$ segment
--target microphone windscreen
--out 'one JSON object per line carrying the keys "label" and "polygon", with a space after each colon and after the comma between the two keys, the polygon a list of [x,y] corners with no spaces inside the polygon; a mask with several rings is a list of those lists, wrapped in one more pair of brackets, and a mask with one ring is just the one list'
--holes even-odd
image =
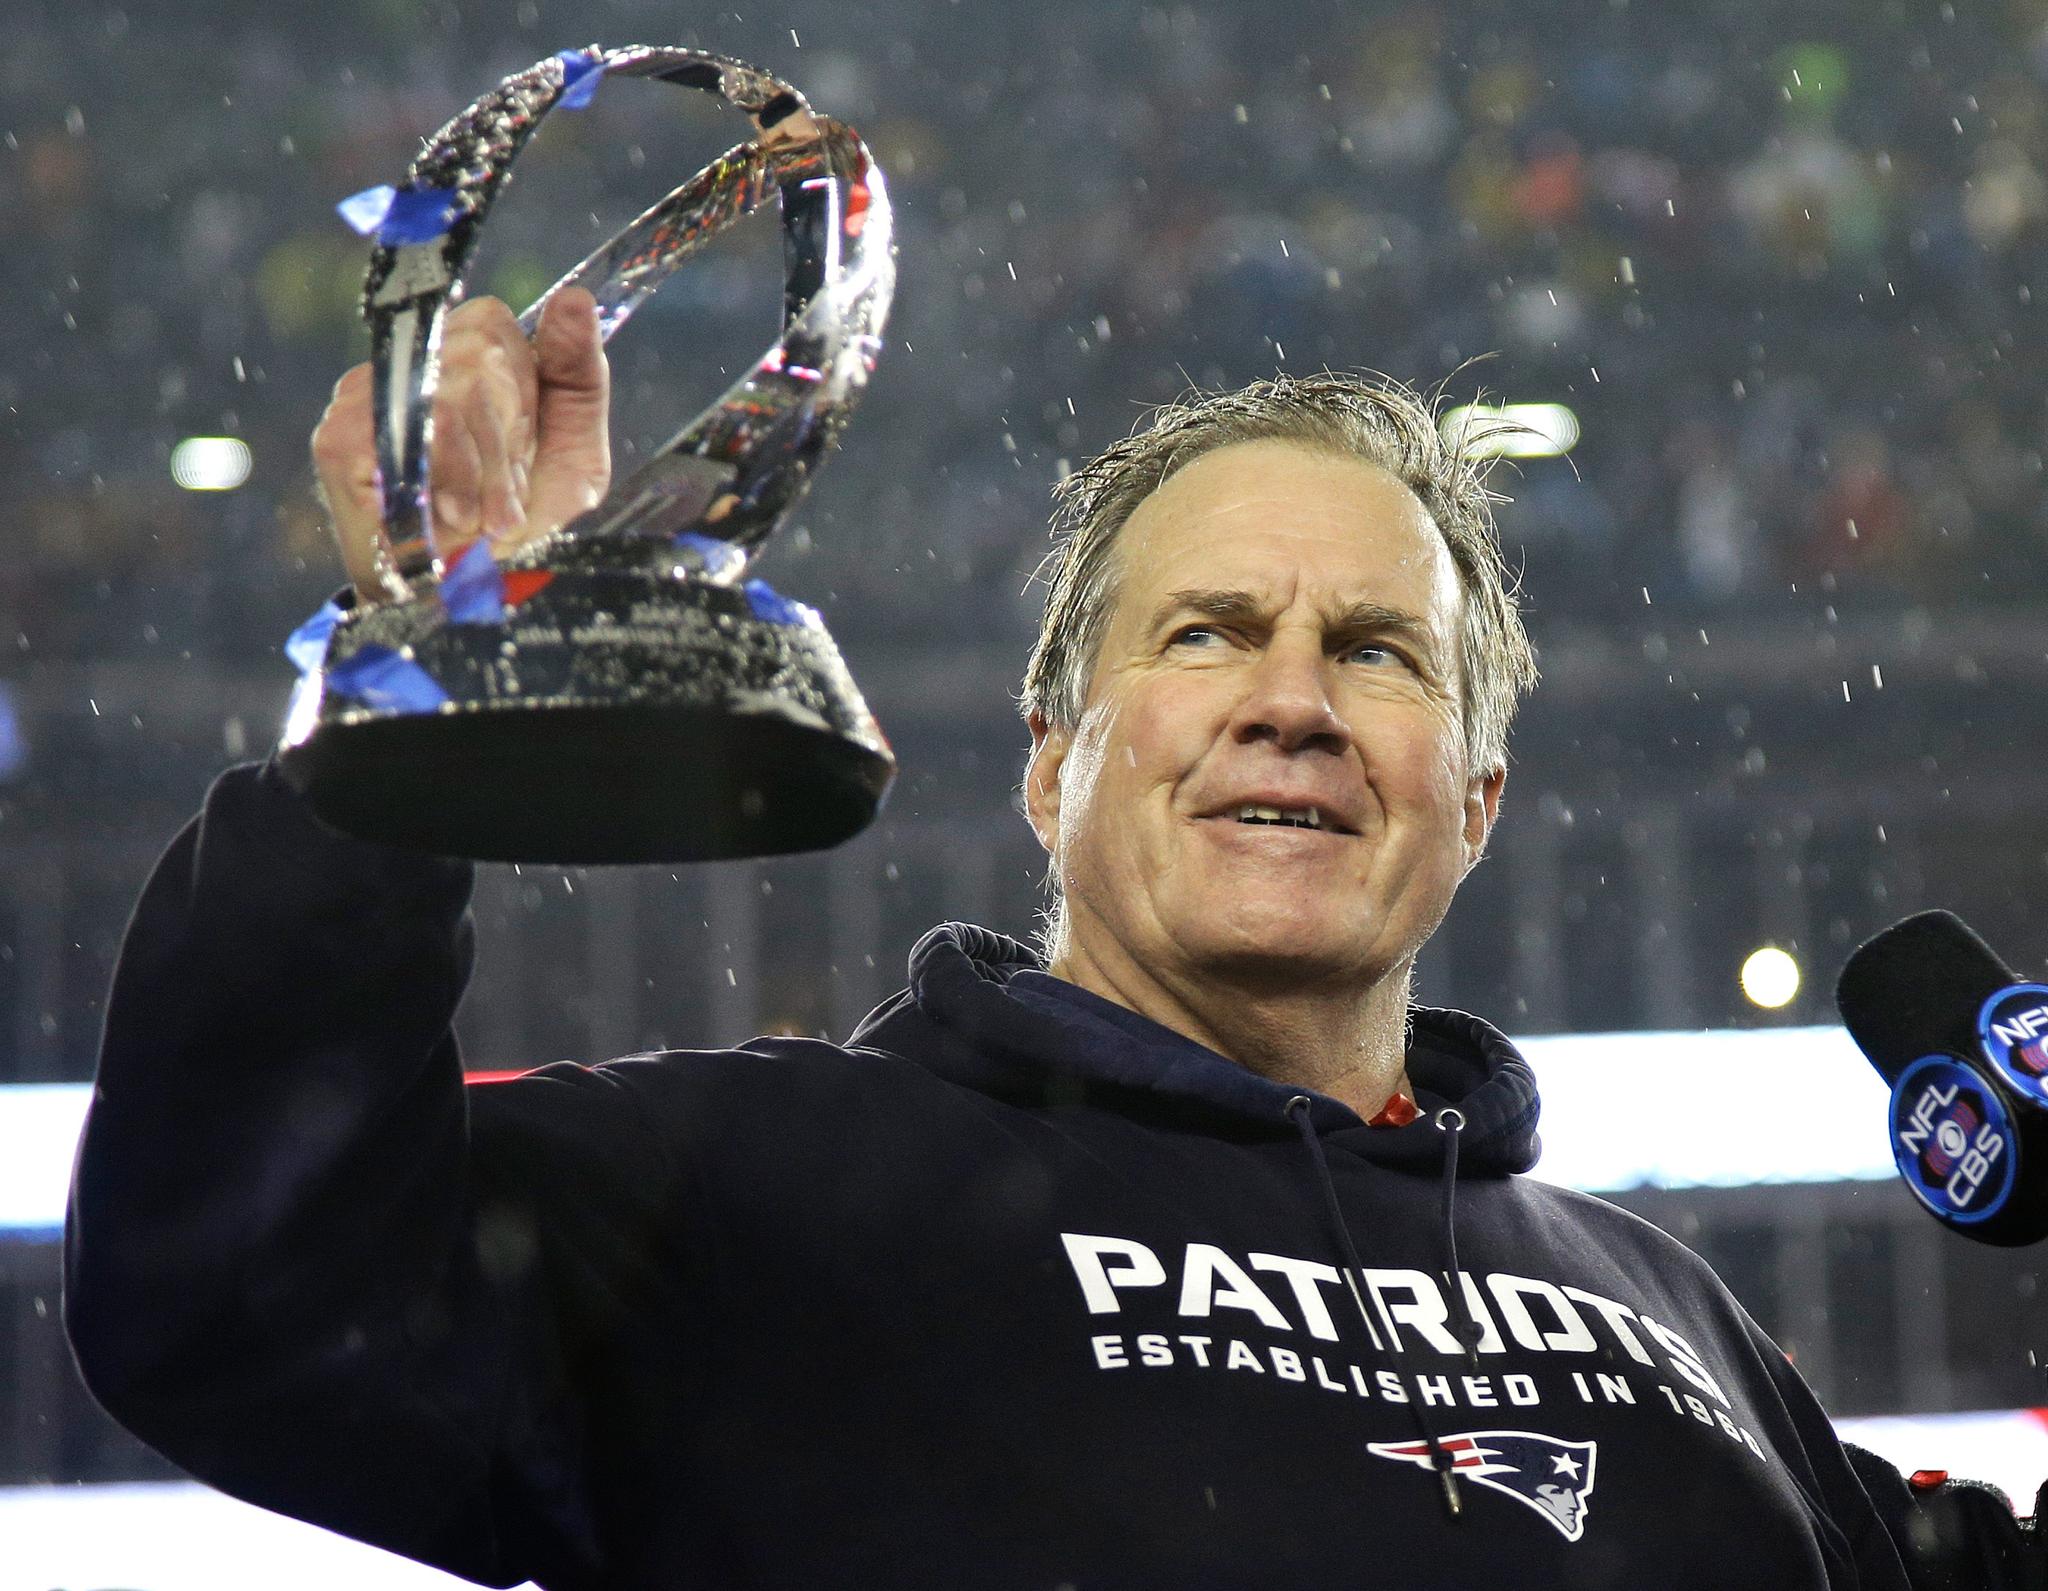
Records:
{"label": "microphone windscreen", "polygon": [[1837,983],[1836,1002],[1848,1031],[1888,1084],[1919,1056],[1942,1049],[1970,1057],[1978,1053],[1977,1016],[1985,1001],[2000,988],[2020,981],[1980,937],[1951,912],[1934,910],[1910,916],[1875,936],[1851,955]]}

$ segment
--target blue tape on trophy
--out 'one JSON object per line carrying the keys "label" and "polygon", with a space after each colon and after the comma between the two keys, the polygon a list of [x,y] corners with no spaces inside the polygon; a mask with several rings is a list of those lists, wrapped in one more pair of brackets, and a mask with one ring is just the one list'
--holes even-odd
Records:
{"label": "blue tape on trophy", "polygon": [[341,663],[328,669],[326,678],[329,691],[374,708],[410,711],[431,711],[450,700],[446,690],[420,665],[388,647],[368,643]]}
{"label": "blue tape on trophy", "polygon": [[318,724],[322,694],[322,678],[316,671],[302,675],[296,680],[289,700],[282,732],[282,743],[287,746],[296,746],[303,743]]}
{"label": "blue tape on trophy", "polygon": [[556,103],[563,109],[583,109],[591,102],[603,78],[605,63],[601,57],[591,52],[569,50],[556,53],[564,68],[564,88]]}
{"label": "blue tape on trophy", "polygon": [[378,242],[385,246],[400,246],[428,242],[445,235],[462,213],[459,197],[454,189],[433,187],[425,188],[409,186],[397,191],[378,231]]}
{"label": "blue tape on trophy", "polygon": [[822,622],[816,611],[804,604],[785,597],[773,590],[765,581],[754,579],[744,583],[742,589],[755,616],[765,621],[793,626],[820,627]]}
{"label": "blue tape on trophy", "polygon": [[336,204],[337,212],[352,229],[365,236],[375,233],[388,213],[396,194],[396,189],[387,183],[359,191]]}
{"label": "blue tape on trophy", "polygon": [[442,608],[451,622],[483,624],[501,622],[505,614],[503,575],[486,540],[478,538],[443,572],[437,589]]}
{"label": "blue tape on trophy", "polygon": [[322,666],[332,633],[342,614],[342,609],[331,599],[293,631],[284,644],[284,654],[303,675],[312,673]]}
{"label": "blue tape on trophy", "polygon": [[677,533],[672,539],[672,545],[678,549],[694,554],[704,573],[714,579],[722,579],[735,572],[746,562],[746,553],[733,542],[691,531]]}
{"label": "blue tape on trophy", "polygon": [[366,236],[374,233],[379,244],[391,247],[426,242],[444,235],[461,215],[460,201],[455,189],[408,187],[402,190],[381,184],[348,197],[337,204],[336,210],[355,231]]}

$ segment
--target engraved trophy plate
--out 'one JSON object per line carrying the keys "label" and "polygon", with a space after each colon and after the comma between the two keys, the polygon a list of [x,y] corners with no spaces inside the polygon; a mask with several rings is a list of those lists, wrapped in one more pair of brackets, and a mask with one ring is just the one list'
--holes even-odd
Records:
{"label": "engraved trophy plate", "polygon": [[[387,600],[319,614],[287,646],[304,671],[279,746],[280,765],[325,822],[382,842],[470,858],[570,864],[702,860],[821,848],[847,838],[871,821],[895,771],[888,747],[816,613],[744,575],[753,556],[791,512],[858,399],[877,358],[894,279],[891,213],[881,171],[853,129],[814,112],[790,86],[731,59],[681,49],[593,47],[552,57],[508,79],[446,125],[412,164],[405,187],[372,195],[377,240],[365,286],[385,535]],[[719,96],[752,118],[758,137],[720,157],[597,249],[520,317],[530,333],[549,294],[571,285],[592,291],[606,340],[695,249],[775,196],[780,205],[785,265],[783,336],[748,372],[591,511],[497,563],[479,540],[451,564],[433,549],[427,462],[439,335],[488,208],[543,114],[586,102],[602,75],[652,76]]]}

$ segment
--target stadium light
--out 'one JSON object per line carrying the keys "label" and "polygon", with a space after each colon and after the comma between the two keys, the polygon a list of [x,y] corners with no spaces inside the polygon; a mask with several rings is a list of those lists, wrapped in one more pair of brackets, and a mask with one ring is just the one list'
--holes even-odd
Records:
{"label": "stadium light", "polygon": [[1439,426],[1446,443],[1477,457],[1557,457],[1569,452],[1582,435],[1579,419],[1568,406],[1558,403],[1465,404],[1445,411]]}
{"label": "stadium light", "polygon": [[1754,951],[1744,960],[1739,977],[1740,986],[1747,999],[1761,1008],[1774,1010],[1783,1008],[1797,995],[1801,982],[1800,969],[1795,959],[1782,949],[1765,946]]}
{"label": "stadium light", "polygon": [[221,491],[235,489],[246,482],[252,470],[252,455],[247,443],[235,437],[189,437],[178,443],[170,454],[171,475],[178,486],[191,491]]}

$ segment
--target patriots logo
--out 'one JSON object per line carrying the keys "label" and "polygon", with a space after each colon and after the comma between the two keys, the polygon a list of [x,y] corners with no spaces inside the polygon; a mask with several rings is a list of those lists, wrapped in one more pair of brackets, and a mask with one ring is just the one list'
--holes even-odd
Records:
{"label": "patriots logo", "polygon": [[[1597,1443],[1569,1442],[1541,1434],[1516,1431],[1478,1431],[1442,1437],[1441,1446],[1452,1457],[1454,1474],[1510,1496],[1532,1508],[1572,1543],[1582,1537],[1588,1497],[1593,1489]],[[1427,1443],[1368,1443],[1368,1450],[1376,1456],[1434,1468]]]}
{"label": "patriots logo", "polygon": [[2048,1035],[2043,1035],[2013,1046],[2010,1052],[2012,1061],[2022,1070],[2036,1078],[2048,1074]]}

